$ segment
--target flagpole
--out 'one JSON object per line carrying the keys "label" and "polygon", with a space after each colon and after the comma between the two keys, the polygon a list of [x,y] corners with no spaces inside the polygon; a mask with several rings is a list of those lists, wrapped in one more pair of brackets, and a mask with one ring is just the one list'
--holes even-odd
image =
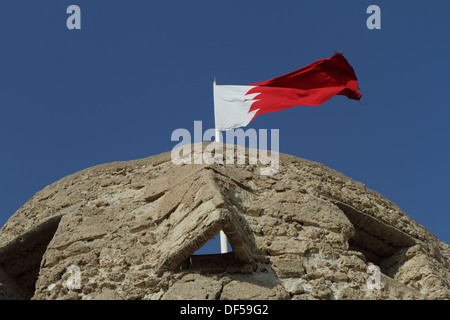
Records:
{"label": "flagpole", "polygon": [[[220,131],[221,130],[217,129],[216,123],[216,115],[215,104],[214,106],[215,124],[215,142],[221,143]],[[213,91],[215,94],[216,79],[214,76],[213,85]],[[215,95],[214,93],[213,98],[214,100]]]}
{"label": "flagpole", "polygon": [[[228,241],[225,233],[221,229],[220,234],[220,241],[221,253],[228,253]],[[223,142],[221,140],[221,136],[220,131],[217,127],[216,123],[216,115],[215,104],[214,106],[215,128],[215,142],[219,143]],[[215,76],[213,82],[213,93],[216,93],[215,92],[216,80]],[[215,95],[216,94],[213,94],[213,100],[215,96]]]}

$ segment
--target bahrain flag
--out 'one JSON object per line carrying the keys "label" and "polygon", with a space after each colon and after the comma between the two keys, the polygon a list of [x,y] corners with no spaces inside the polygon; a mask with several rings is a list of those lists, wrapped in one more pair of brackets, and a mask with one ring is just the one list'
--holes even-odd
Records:
{"label": "bahrain flag", "polygon": [[331,58],[323,59],[297,70],[270,80],[248,85],[218,85],[214,84],[214,99],[216,130],[227,130],[246,126],[257,116],[261,114],[278,111],[300,105],[307,106],[318,106],[336,95],[344,95],[350,99],[359,100],[362,95],[358,92],[359,88],[356,75],[352,67],[341,53],[335,53]]}

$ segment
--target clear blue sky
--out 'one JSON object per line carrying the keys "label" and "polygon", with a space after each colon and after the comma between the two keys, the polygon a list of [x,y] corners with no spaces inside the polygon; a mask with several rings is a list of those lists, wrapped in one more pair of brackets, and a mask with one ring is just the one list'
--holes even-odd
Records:
{"label": "clear blue sky", "polygon": [[[172,131],[178,128],[193,130],[193,120],[203,120],[204,129],[213,127],[212,80],[215,75],[219,84],[251,84],[290,72],[317,60],[330,57],[336,51],[342,52],[355,70],[363,96],[360,102],[338,96],[318,107],[298,107],[257,117],[250,125],[254,128],[280,128],[280,151],[322,163],[349,176],[383,195],[401,207],[407,214],[446,242],[450,244],[450,147],[450,122],[449,99],[450,47],[448,36],[450,28],[450,1],[354,1],[214,0],[193,1],[33,0],[1,0],[0,8],[0,226],[39,190],[65,176],[88,167],[108,162],[141,158],[169,151],[177,143],[170,140]],[[381,30],[368,30],[366,9],[371,3],[381,7]],[[68,30],[66,8],[74,3],[81,8],[81,30]]]}

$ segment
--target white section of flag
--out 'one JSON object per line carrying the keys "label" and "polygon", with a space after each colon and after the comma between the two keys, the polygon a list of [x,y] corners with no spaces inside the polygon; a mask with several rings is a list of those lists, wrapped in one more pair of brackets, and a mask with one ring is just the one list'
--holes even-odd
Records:
{"label": "white section of flag", "polygon": [[253,118],[258,109],[251,112],[249,111],[253,103],[258,100],[252,100],[260,93],[245,95],[255,86],[244,86],[222,85],[214,85],[214,96],[215,122],[216,130],[224,131],[245,126],[247,126]]}

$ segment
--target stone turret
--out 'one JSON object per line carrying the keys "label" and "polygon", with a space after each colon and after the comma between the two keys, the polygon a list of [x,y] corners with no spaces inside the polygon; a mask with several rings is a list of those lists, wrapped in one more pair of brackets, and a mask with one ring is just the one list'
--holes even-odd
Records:
{"label": "stone turret", "polygon": [[[321,164],[283,154],[279,156],[279,172],[272,176],[259,175],[258,165],[174,164],[170,152],[144,159],[100,165],[70,175],[44,188],[18,210],[0,231],[0,298],[5,299],[450,299],[450,247],[413,220],[392,202],[358,182]],[[221,230],[225,231],[233,251],[226,254],[194,255],[196,251]],[[380,271],[379,287],[370,287],[369,265]]]}

